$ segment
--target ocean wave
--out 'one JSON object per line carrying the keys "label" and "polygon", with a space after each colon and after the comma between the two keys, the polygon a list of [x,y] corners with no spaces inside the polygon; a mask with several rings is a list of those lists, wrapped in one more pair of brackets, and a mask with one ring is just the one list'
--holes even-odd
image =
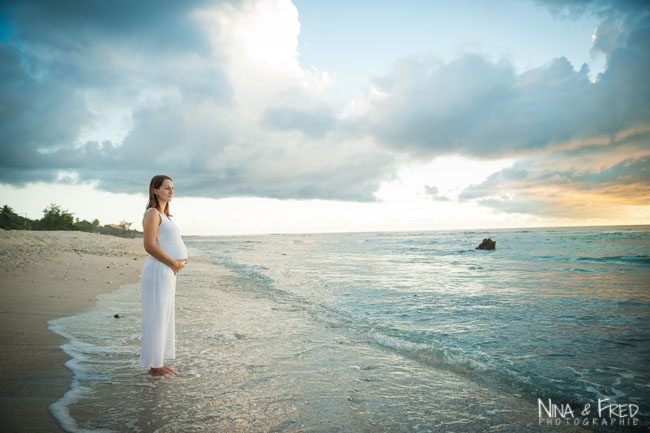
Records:
{"label": "ocean wave", "polygon": [[[390,335],[391,331],[382,331],[372,330],[367,334],[373,341],[381,346],[392,349],[405,356],[419,361],[434,368],[443,368],[489,386],[509,392],[523,392],[531,396],[542,395],[551,396],[558,399],[575,398],[573,394],[563,394],[558,388],[557,384],[542,377],[534,377],[518,370],[512,362],[507,360],[497,360],[486,353],[477,349],[444,346],[440,341],[436,344],[412,342],[402,336]],[[581,398],[587,400],[586,395]]]}
{"label": "ocean wave", "polygon": [[575,257],[564,255],[540,255],[536,256],[531,256],[531,260],[563,262],[576,262],[588,264],[608,264],[641,265],[643,266],[650,265],[650,256],[644,255],[624,256],[626,255],[606,256],[579,256]]}
{"label": "ocean wave", "polygon": [[[599,398],[608,398],[613,402],[630,397],[615,386],[620,385],[622,378],[629,377],[629,371],[609,372],[609,378],[615,377],[614,385],[605,386],[593,379],[595,372],[587,369],[579,372],[570,367],[565,367],[573,371],[583,388],[578,390],[562,379],[556,379],[520,370],[512,360],[495,358],[476,348],[449,347],[438,341],[427,343],[409,341],[409,337],[389,329],[378,330],[374,328],[366,333],[376,344],[396,351],[404,356],[414,359],[436,368],[444,368],[479,382],[507,391],[527,394],[532,397],[543,395],[561,401],[572,401],[589,402]],[[565,358],[564,354],[554,354],[560,358]]]}
{"label": "ocean wave", "polygon": [[602,263],[623,264],[644,265],[650,265],[650,256],[642,255],[638,255],[634,256],[615,256],[593,257],[579,257],[575,258],[575,261],[582,262],[599,264]]}

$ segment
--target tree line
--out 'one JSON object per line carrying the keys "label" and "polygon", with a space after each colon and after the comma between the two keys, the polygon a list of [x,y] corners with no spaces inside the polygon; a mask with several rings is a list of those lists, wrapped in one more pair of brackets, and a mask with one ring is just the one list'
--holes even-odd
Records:
{"label": "tree line", "polygon": [[7,230],[72,230],[113,235],[116,236],[133,238],[143,233],[131,228],[132,223],[124,220],[118,224],[100,225],[99,219],[95,219],[91,222],[74,218],[73,214],[68,211],[63,209],[57,204],[52,203],[43,210],[43,217],[40,219],[30,219],[19,215],[8,205],[3,205],[0,216],[0,228]]}

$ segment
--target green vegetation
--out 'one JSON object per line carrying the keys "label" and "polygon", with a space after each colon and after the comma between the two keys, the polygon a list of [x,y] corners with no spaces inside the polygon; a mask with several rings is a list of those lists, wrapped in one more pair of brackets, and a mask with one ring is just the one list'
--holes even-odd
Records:
{"label": "green vegetation", "polygon": [[33,221],[26,218],[20,216],[16,214],[12,208],[5,204],[2,208],[0,216],[0,227],[7,230],[31,230]]}
{"label": "green vegetation", "polygon": [[143,233],[131,228],[132,223],[124,220],[117,224],[112,224],[101,226],[99,220],[95,219],[91,222],[74,218],[72,213],[63,209],[58,205],[51,203],[48,207],[43,210],[43,217],[37,220],[33,220],[19,215],[7,204],[2,207],[0,218],[0,228],[7,230],[72,230],[112,235],[116,236],[134,238]]}

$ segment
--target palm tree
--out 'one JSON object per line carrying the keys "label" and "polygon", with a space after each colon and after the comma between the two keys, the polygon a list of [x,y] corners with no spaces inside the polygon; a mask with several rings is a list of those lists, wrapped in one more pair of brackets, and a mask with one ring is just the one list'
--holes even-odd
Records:
{"label": "palm tree", "polygon": [[15,229],[19,227],[18,223],[20,218],[15,213],[13,209],[7,205],[3,205],[0,216],[0,228],[6,229],[8,230]]}

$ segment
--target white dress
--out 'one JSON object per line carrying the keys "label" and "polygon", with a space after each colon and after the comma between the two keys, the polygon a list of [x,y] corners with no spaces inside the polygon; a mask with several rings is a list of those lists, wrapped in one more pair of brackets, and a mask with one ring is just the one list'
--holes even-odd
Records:
{"label": "white dress", "polygon": [[[140,366],[159,368],[163,366],[163,359],[175,359],[175,326],[174,303],[176,283],[176,277],[172,268],[148,254],[141,275],[142,332],[142,341],[140,359]],[[181,238],[179,228],[165,215],[159,211],[162,221],[158,228],[156,243],[165,253],[175,260],[187,259],[187,250]],[[145,214],[150,211],[156,208],[148,208]]]}

